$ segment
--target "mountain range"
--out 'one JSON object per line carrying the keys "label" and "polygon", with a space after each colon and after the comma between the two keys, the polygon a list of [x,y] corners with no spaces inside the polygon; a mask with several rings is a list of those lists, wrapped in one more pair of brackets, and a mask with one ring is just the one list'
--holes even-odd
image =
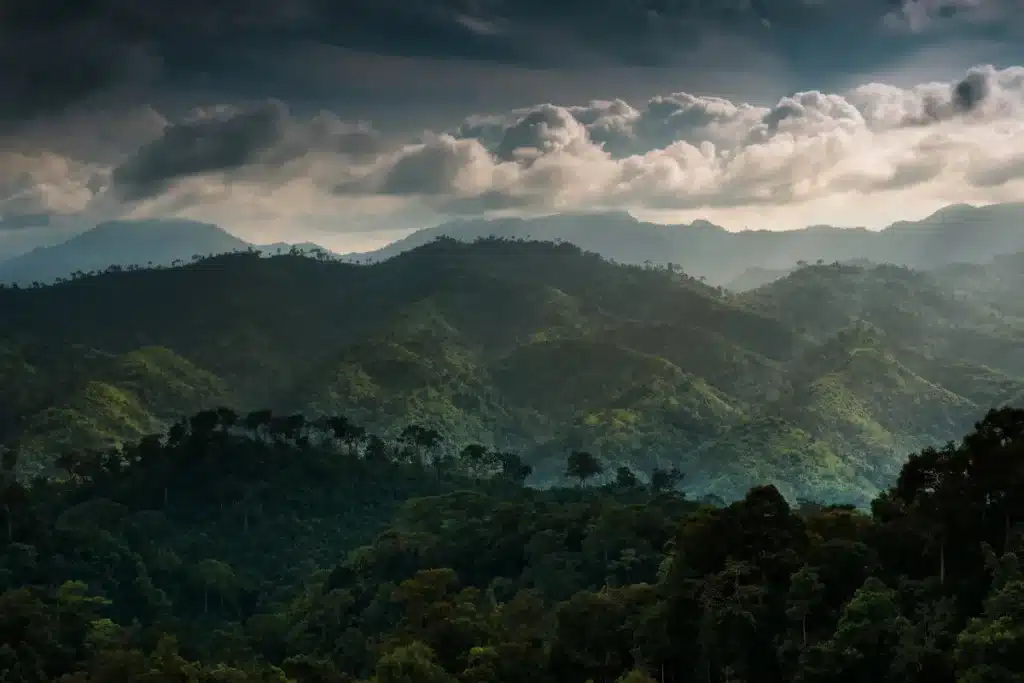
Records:
{"label": "mountain range", "polygon": [[892,481],[909,452],[959,436],[991,406],[1019,403],[1024,395],[1024,309],[1017,294],[1024,283],[1024,253],[924,272],[900,266],[840,263],[803,265],[776,281],[742,294],[710,286],[671,267],[621,265],[569,244],[488,238],[469,243],[447,237],[367,265],[286,253],[266,259],[242,250],[159,269],[121,269],[73,277],[53,286],[0,289],[0,443],[18,444],[26,468],[40,473],[65,449],[103,448],[162,430],[174,419],[213,406],[347,416],[379,433],[394,435],[410,424],[430,425],[454,445],[476,442],[519,451],[534,468],[536,485],[563,480],[565,453],[580,448],[641,473],[672,464],[685,472],[688,492],[736,498],[758,483],[773,482],[788,496],[863,504]]}
{"label": "mountain range", "polygon": [[956,263],[984,263],[999,255],[1024,250],[1024,204],[998,204],[989,206],[951,205],[919,221],[902,221],[879,230],[817,226],[785,231],[752,230],[730,231],[706,221],[697,221],[688,225],[664,225],[640,221],[624,211],[595,214],[565,214],[533,219],[512,218],[456,221],[420,231],[376,251],[360,255],[361,259],[382,259],[426,243],[442,235],[468,241],[484,236],[569,242],[623,264],[676,264],[688,273],[717,285],[746,287],[764,283],[767,277],[785,274],[801,262],[845,262],[868,261],[928,269]]}
{"label": "mountain range", "polygon": [[[891,263],[926,270],[957,263],[984,263],[999,255],[1024,251],[1024,204],[998,204],[989,206],[951,205],[919,221],[901,221],[879,231],[821,226],[785,231],[750,230],[730,231],[705,221],[679,225],[663,225],[641,221],[624,212],[555,215],[546,217],[458,220],[418,231],[377,251],[345,255],[350,262],[380,261],[446,236],[465,241],[486,237],[568,242],[617,262],[631,264],[675,264],[692,276],[706,278],[709,283],[740,291],[768,283],[788,273],[801,262],[860,262]],[[181,220],[110,221],[56,246],[42,248],[0,263],[0,282],[49,282],[77,271],[101,270],[109,266],[166,265],[193,257],[254,248],[269,253],[293,247],[285,242],[262,246],[248,243],[213,225]],[[304,250],[330,251],[309,243],[296,246]]]}

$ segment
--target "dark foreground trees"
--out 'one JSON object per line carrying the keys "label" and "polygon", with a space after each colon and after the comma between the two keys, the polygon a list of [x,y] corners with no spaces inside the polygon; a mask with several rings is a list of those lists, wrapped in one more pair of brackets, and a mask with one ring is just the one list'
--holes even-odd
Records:
{"label": "dark foreground trees", "polygon": [[[516,456],[473,445],[456,449],[417,429],[394,441],[368,435],[341,418],[313,421],[256,413],[244,417],[213,410],[180,422],[165,435],[116,452],[63,457],[65,478],[25,484],[5,475],[0,540],[0,677],[9,682],[208,681],[435,683],[557,682],[634,683],[1014,682],[1024,680],[1024,582],[1018,558],[1024,509],[1024,411],[992,411],[963,442],[916,454],[869,514],[849,508],[790,504],[771,486],[754,488],[741,500],[717,508],[688,501],[674,489],[682,474],[616,471],[606,484],[540,491],[521,486],[529,467]],[[591,460],[574,455],[566,463],[581,483],[597,476]]]}

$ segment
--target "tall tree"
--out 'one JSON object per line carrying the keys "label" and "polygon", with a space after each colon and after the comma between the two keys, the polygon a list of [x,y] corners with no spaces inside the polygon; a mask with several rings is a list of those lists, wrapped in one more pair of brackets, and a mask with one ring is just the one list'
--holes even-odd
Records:
{"label": "tall tree", "polygon": [[576,479],[581,487],[590,479],[603,473],[605,468],[598,458],[589,452],[575,450],[568,455],[566,463],[566,469],[565,473],[567,477]]}

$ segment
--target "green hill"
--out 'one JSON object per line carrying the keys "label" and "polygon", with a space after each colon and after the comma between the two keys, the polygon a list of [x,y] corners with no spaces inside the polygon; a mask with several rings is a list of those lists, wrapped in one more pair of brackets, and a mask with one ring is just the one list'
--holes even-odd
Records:
{"label": "green hill", "polygon": [[503,414],[478,353],[467,347],[467,342],[440,314],[430,301],[416,304],[393,320],[382,332],[342,349],[338,354],[297,379],[293,393],[281,403],[311,414],[344,414],[383,433],[394,433],[406,424],[424,422],[438,429],[447,437],[453,440],[495,442],[494,430],[508,423],[508,416]]}
{"label": "green hill", "polygon": [[844,340],[838,343],[827,344],[824,358],[808,359],[805,367],[795,375],[789,391],[772,404],[777,414],[806,430],[816,438],[831,444],[834,450],[857,460],[862,468],[872,469],[880,465],[871,455],[880,451],[910,452],[931,443],[944,441],[954,437],[962,427],[963,416],[985,411],[984,407],[918,375],[902,364],[887,351],[871,341],[854,344]]}
{"label": "green hill", "polygon": [[856,463],[837,454],[829,445],[796,426],[779,419],[759,418],[733,428],[718,438],[710,440],[692,453],[684,464],[687,472],[694,472],[689,484],[697,490],[729,501],[739,498],[757,482],[765,482],[776,486],[782,494],[794,500],[818,498],[848,503],[865,504],[877,490],[876,485]]}
{"label": "green hill", "polygon": [[144,436],[163,431],[170,422],[195,410],[197,406],[217,405],[233,402],[221,380],[165,348],[145,347],[122,355],[92,357],[83,377],[68,393],[59,395],[51,405],[26,417],[18,432],[18,441],[27,462],[41,462],[65,451],[87,449],[96,450],[105,449],[127,440],[136,440]]}
{"label": "green hill", "polygon": [[[1019,346],[1020,321],[1004,314],[1005,301],[993,296],[984,296],[979,281],[958,284],[941,273],[927,273],[890,265],[870,266],[832,264],[805,267],[778,281],[739,296],[739,300],[751,307],[786,322],[794,328],[820,341],[837,333],[855,322],[867,323],[884,332],[890,345],[913,348],[929,355],[987,365],[1015,374],[1024,374],[1024,355]],[[1000,272],[999,261],[988,266]]]}
{"label": "green hill", "polygon": [[789,495],[863,501],[889,482],[908,452],[961,433],[990,406],[1018,399],[1024,392],[1024,361],[1016,343],[1023,327],[1004,309],[1012,299],[976,270],[952,282],[894,266],[819,265],[800,268],[774,283],[740,295],[712,288],[673,269],[616,265],[571,245],[491,239],[469,244],[443,239],[369,266],[291,255],[266,258],[235,252],[170,268],[106,272],[44,287],[0,289],[0,442],[21,443],[27,470],[41,471],[66,448],[100,448],[164,429],[174,418],[213,406],[344,416],[392,438],[413,422],[437,429],[455,449],[471,441],[520,452],[533,466],[538,485],[562,479],[566,451],[585,448],[613,466],[627,465],[644,476],[655,467],[678,466],[686,471],[686,489],[696,494],[740,495],[755,482],[771,480]]}

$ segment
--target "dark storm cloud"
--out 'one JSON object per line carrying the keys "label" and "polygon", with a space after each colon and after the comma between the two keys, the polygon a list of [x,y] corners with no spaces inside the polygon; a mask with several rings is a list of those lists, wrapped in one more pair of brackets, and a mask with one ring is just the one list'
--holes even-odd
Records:
{"label": "dark storm cloud", "polygon": [[988,96],[992,89],[990,81],[991,77],[990,73],[976,70],[971,72],[962,80],[954,86],[952,96],[953,107],[956,111],[969,112],[977,108]]}
{"label": "dark storm cloud", "polygon": [[199,114],[165,128],[162,135],[141,147],[112,172],[114,188],[123,199],[136,200],[151,197],[162,192],[171,183],[181,178],[209,173],[234,171],[245,168],[278,168],[314,150],[358,158],[374,155],[382,151],[382,142],[371,129],[341,122],[331,114],[322,113],[309,120],[297,121],[284,103],[272,100],[243,108],[227,108]]}
{"label": "dark storm cloud", "polygon": [[[577,66],[591,64],[648,65],[685,64],[686,54],[725,34],[739,36],[801,64],[822,64],[821,70],[886,60],[912,44],[910,35],[923,35],[932,23],[943,27],[963,14],[973,31],[1004,31],[1021,24],[1020,16],[998,14],[1017,0],[905,0],[903,4],[889,0],[472,0],[146,0],[7,0],[0,9],[0,123],[51,113],[96,94],[125,89],[136,96],[148,88],[210,87],[222,90],[247,89],[249,96],[286,96],[296,74],[272,68],[312,45],[330,45],[373,54],[458,59],[540,67]],[[876,35],[882,41],[883,23],[890,28],[882,48],[867,39]]]}
{"label": "dark storm cloud", "polygon": [[460,149],[455,141],[439,141],[432,144],[427,144],[417,152],[403,156],[389,171],[378,191],[385,194],[399,195],[441,195],[451,192],[458,176],[467,163],[471,161],[471,152],[464,148]]}
{"label": "dark storm cloud", "polygon": [[159,69],[159,59],[146,45],[134,43],[114,31],[114,27],[100,23],[62,26],[58,25],[42,30],[7,24],[0,13],[0,125],[55,112],[98,93],[126,85],[150,80]]}
{"label": "dark storm cloud", "polygon": [[114,186],[126,199],[138,199],[156,194],[164,189],[167,182],[180,177],[238,168],[253,162],[259,154],[275,144],[283,135],[285,117],[282,106],[277,103],[269,103],[251,110],[188,121],[167,127],[162,136],[143,146],[130,158],[113,171]]}
{"label": "dark storm cloud", "polygon": [[908,116],[905,123],[911,126],[922,126],[934,124],[958,116],[970,114],[981,108],[990,99],[993,89],[994,72],[987,68],[974,68],[969,71],[965,77],[952,85],[948,92],[936,92],[927,94],[922,101],[922,107],[920,111]]}

